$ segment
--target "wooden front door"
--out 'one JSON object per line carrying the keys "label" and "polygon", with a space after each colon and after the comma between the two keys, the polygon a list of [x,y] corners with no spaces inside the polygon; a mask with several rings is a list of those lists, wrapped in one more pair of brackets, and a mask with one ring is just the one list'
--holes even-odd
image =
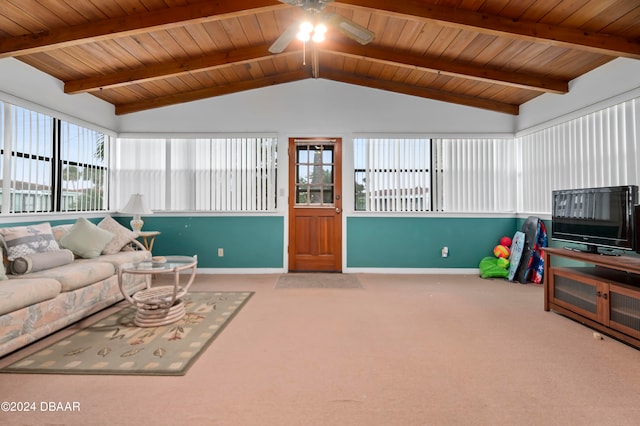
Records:
{"label": "wooden front door", "polygon": [[341,139],[309,138],[289,138],[289,271],[295,272],[310,271],[325,271],[342,272],[342,246]]}

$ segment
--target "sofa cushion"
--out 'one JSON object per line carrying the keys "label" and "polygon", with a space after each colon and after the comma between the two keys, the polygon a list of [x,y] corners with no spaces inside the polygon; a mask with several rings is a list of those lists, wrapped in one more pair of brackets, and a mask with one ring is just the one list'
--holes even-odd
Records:
{"label": "sofa cushion", "polygon": [[119,252],[129,242],[138,237],[138,234],[120,224],[110,216],[106,216],[98,225],[98,227],[112,233],[114,236],[107,244],[102,251],[102,254],[114,254]]}
{"label": "sofa cushion", "polygon": [[60,245],[64,248],[71,250],[75,255],[84,258],[94,258],[99,256],[104,248],[114,236],[112,233],[100,228],[85,218],[81,217],[74,224],[69,231],[60,238]]}
{"label": "sofa cushion", "polygon": [[126,263],[133,263],[151,259],[151,252],[145,251],[122,251],[114,254],[102,255],[97,258],[93,259],[76,259],[75,263],[95,262],[95,261],[111,263],[116,268]]}
{"label": "sofa cushion", "polygon": [[10,265],[10,272],[14,274],[24,274],[32,272],[35,272],[68,264],[74,262],[74,253],[67,249],[62,249],[60,250],[50,251],[42,253],[36,253],[19,257],[14,260]]}
{"label": "sofa cushion", "polygon": [[8,260],[12,261],[18,257],[31,254],[53,250],[58,250],[59,246],[54,237],[49,222],[39,224],[14,227],[0,228],[0,234],[3,238]]}
{"label": "sofa cushion", "polygon": [[0,282],[0,315],[2,315],[27,307],[37,303],[55,298],[61,292],[61,283],[51,278],[31,278],[29,279],[11,279]]}
{"label": "sofa cushion", "polygon": [[61,292],[66,292],[81,288],[108,278],[116,274],[116,269],[113,264],[106,262],[90,261],[92,262],[78,262],[24,275],[19,275],[13,276],[11,281],[35,278],[52,278],[61,283]]}

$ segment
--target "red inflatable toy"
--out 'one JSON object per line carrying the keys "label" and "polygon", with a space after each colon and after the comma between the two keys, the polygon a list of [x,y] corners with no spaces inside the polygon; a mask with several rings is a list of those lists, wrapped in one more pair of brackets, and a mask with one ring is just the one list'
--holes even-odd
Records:
{"label": "red inflatable toy", "polygon": [[509,248],[512,244],[512,239],[506,236],[505,236],[500,239],[500,245],[502,245]]}

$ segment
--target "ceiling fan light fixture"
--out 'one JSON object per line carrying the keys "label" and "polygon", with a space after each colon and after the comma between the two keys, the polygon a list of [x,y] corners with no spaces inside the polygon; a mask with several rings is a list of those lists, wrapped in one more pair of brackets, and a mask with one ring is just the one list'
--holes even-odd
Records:
{"label": "ceiling fan light fixture", "polygon": [[[333,12],[328,13],[324,11],[325,6],[334,0],[278,0],[282,3],[300,7],[306,13],[310,20],[301,24],[297,23],[292,23],[276,40],[269,48],[269,52],[274,53],[280,53],[284,51],[290,43],[296,38],[304,43],[311,41],[315,43],[322,42],[325,38],[329,27],[333,30],[337,30],[344,35],[363,45],[367,44],[373,40],[375,35],[372,31],[343,16]],[[314,26],[310,23],[314,21],[318,24]]]}
{"label": "ceiling fan light fixture", "polygon": [[320,34],[325,35],[328,30],[327,26],[325,24],[321,23],[320,23],[315,26],[314,31],[315,34]]}
{"label": "ceiling fan light fixture", "polygon": [[300,24],[300,32],[310,34],[314,29],[313,25],[308,21],[305,21]]}
{"label": "ceiling fan light fixture", "polygon": [[300,30],[297,34],[297,39],[303,42],[306,42],[310,40],[317,43],[321,42],[325,40],[325,35],[328,30],[326,24],[320,23],[314,26],[309,21],[305,21],[300,24]]}
{"label": "ceiling fan light fixture", "polygon": [[325,40],[325,36],[324,33],[319,33],[315,32],[312,37],[312,41],[316,43],[319,43]]}

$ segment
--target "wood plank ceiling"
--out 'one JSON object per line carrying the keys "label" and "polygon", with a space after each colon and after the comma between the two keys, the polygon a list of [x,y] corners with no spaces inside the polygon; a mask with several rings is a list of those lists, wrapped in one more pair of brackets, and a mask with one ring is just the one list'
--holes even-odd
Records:
{"label": "wood plank ceiling", "polygon": [[114,105],[116,114],[124,114],[310,78],[326,79],[517,115],[520,105],[544,93],[567,93],[570,81],[617,57],[640,59],[640,0],[338,0],[327,5],[325,11],[339,14],[375,32],[375,39],[364,47],[330,28],[326,42],[303,49],[302,42],[294,41],[282,53],[272,54],[267,50],[285,29],[305,16],[301,8],[273,0],[1,0],[0,5],[0,58],[14,57],[64,82],[65,94],[89,93]]}

